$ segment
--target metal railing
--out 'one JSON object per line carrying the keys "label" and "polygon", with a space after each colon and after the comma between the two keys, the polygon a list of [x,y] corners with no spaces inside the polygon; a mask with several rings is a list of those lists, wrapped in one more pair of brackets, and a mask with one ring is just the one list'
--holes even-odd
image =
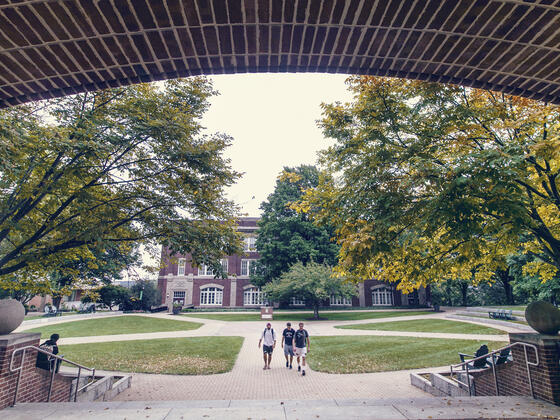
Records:
{"label": "metal railing", "polygon": [[[76,380],[76,385],[73,400],[77,401],[78,392],[83,390],[95,382],[95,368],[89,368],[66,359],[62,356],[59,356],[38,347],[30,345],[16,349],[11,356],[9,368],[11,373],[19,372],[16,383],[14,398],[12,405],[13,407],[16,403],[20,384],[27,350],[35,350],[50,357],[49,362],[51,365],[51,375],[48,393],[47,402],[50,402],[55,373],[58,371],[57,367],[64,362],[78,368],[78,372]],[[84,385],[80,387],[80,378],[82,369],[92,372],[91,375],[91,379]],[[18,367],[14,367],[15,355],[21,352],[22,353],[20,363]],[[70,400],[72,400],[72,395],[70,395]]]}
{"label": "metal railing", "polygon": [[[530,368],[529,366],[539,366],[539,357],[537,347],[532,344],[521,342],[516,342],[498,349],[484,355],[467,360],[458,364],[452,365],[450,367],[450,378],[460,384],[468,387],[469,395],[473,395],[471,380],[469,373],[469,363],[473,363],[478,360],[492,358],[491,366],[493,374],[496,392],[496,396],[499,396],[499,386],[497,377],[495,360],[496,354],[501,352],[504,350],[513,348],[515,346],[523,346],[527,376],[531,394],[532,397],[535,398],[531,375]],[[468,382],[463,382],[457,377],[453,379],[454,372],[454,368],[458,368],[461,367],[461,373],[464,371]],[[529,361],[527,352],[527,348],[533,349],[535,357],[533,362]],[[482,369],[480,368],[474,370],[480,371]]]}

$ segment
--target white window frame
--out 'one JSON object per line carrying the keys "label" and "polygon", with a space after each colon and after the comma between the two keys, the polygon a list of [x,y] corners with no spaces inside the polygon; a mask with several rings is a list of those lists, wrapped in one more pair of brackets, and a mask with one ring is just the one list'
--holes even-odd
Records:
{"label": "white window frame", "polygon": [[244,288],[243,306],[259,306],[264,304],[264,293],[258,288],[254,286],[251,286]]}
{"label": "white window frame", "polygon": [[177,275],[179,276],[183,276],[185,275],[186,267],[186,259],[182,258],[178,259],[178,266]]}
{"label": "white window frame", "polygon": [[295,297],[291,297],[290,300],[290,305],[293,306],[305,306],[305,300],[298,299]]}
{"label": "white window frame", "polygon": [[185,303],[186,299],[186,291],[173,291],[173,303],[176,303],[178,300],[183,302],[183,304]]}
{"label": "white window frame", "polygon": [[342,296],[338,295],[331,295],[329,300],[330,306],[352,306],[352,299],[350,298],[343,298]]}
{"label": "white window frame", "polygon": [[214,285],[212,286],[208,285],[200,289],[200,306],[223,306],[223,288]]}
{"label": "white window frame", "polygon": [[[247,277],[249,277],[251,272],[251,266],[255,263],[256,259],[242,259],[241,261],[240,272],[240,276]],[[244,270],[244,263],[246,263],[246,270]]]}
{"label": "white window frame", "polygon": [[256,237],[254,236],[246,236],[244,239],[244,251],[247,252],[252,252],[256,251]]}
{"label": "white window frame", "polygon": [[[198,269],[198,276],[212,277],[216,276],[215,275],[214,271],[210,267],[205,264],[201,264]],[[228,271],[228,260],[228,258],[221,259],[222,268],[227,275]]]}
{"label": "white window frame", "polygon": [[382,285],[371,289],[372,297],[372,306],[394,306],[393,293],[392,289],[388,286]]}

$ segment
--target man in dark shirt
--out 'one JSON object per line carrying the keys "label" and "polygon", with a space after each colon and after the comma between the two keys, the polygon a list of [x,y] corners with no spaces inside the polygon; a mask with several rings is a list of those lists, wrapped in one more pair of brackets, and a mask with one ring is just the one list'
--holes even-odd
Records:
{"label": "man in dark shirt", "polygon": [[[307,331],[302,327],[304,326],[303,322],[299,322],[299,329],[295,332],[294,336],[295,344],[295,355],[297,356],[298,368],[298,372],[301,371],[303,376],[305,376],[306,359],[306,355],[310,350],[310,344],[309,335]],[[302,363],[303,369],[300,365],[300,356],[302,359]]]}
{"label": "man in dark shirt", "polygon": [[[51,356],[45,353],[39,352],[38,351],[36,363],[36,367],[46,370],[55,370],[55,372],[58,372],[59,365],[58,360]],[[57,355],[59,351],[58,347],[57,342],[59,338],[59,334],[52,334],[49,339],[39,346],[39,348],[55,355]]]}
{"label": "man in dark shirt", "polygon": [[289,369],[292,369],[292,365],[294,353],[293,346],[293,339],[295,330],[291,328],[291,324],[289,321],[287,324],[287,328],[284,329],[282,336],[282,347],[283,347],[286,360],[286,367],[289,367]]}

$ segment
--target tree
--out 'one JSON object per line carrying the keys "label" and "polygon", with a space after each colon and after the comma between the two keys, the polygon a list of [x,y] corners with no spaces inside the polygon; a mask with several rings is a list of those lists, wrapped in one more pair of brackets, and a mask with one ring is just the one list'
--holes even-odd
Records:
{"label": "tree", "polygon": [[153,281],[147,280],[138,280],[130,289],[131,300],[136,303],[133,303],[133,309],[137,309],[148,310],[153,306],[159,305],[161,301],[161,297],[160,292],[157,288]]}
{"label": "tree", "polygon": [[346,283],[342,278],[334,276],[330,266],[310,261],[305,265],[301,262],[295,263],[287,272],[283,273],[279,279],[274,280],[266,285],[263,289],[268,299],[279,302],[288,300],[292,297],[296,297],[303,300],[312,306],[314,311],[314,319],[319,319],[319,309],[325,300],[330,298],[331,295],[338,296],[345,298],[351,298],[357,294],[356,286],[350,283]]}
{"label": "tree", "polygon": [[130,293],[128,289],[124,287],[110,284],[102,287],[98,290],[99,298],[99,302],[109,307],[111,311],[113,306],[117,306],[123,304],[130,297]]}
{"label": "tree", "polygon": [[334,231],[328,226],[318,226],[313,223],[306,214],[299,213],[290,206],[300,200],[306,189],[316,187],[319,181],[319,172],[315,166],[304,165],[294,168],[285,167],[276,182],[275,190],[261,206],[263,212],[259,225],[259,233],[256,241],[256,245],[260,256],[252,280],[259,286],[279,277],[298,261],[305,264],[312,260],[322,264],[335,265],[337,256],[338,247],[331,239]]}
{"label": "tree", "polygon": [[49,274],[49,293],[53,299],[53,305],[58,309],[62,298],[71,294],[73,289],[80,288],[88,290],[98,287],[103,284],[108,285],[114,280],[121,280],[124,270],[141,263],[141,257],[136,246],[126,243],[107,243],[103,249],[88,247],[88,256],[80,254],[66,260],[58,267]]}
{"label": "tree", "polygon": [[[324,105],[324,117],[321,124],[325,134],[337,143],[322,153],[321,162],[327,175],[316,189],[307,193],[299,208],[311,212],[317,221],[334,225],[341,248],[337,270],[341,274],[399,282],[399,287],[406,290],[444,279],[471,279],[475,283],[492,280],[495,273],[507,268],[506,257],[521,250],[536,257],[524,267],[527,273],[539,274],[543,280],[552,278],[560,266],[560,198],[557,182],[560,167],[559,108],[531,100],[485,91],[441,84],[370,77],[351,77],[348,82],[355,95],[354,103]],[[522,242],[522,235],[530,239]]]}
{"label": "tree", "polygon": [[236,206],[224,197],[224,188],[232,184],[238,177],[222,154],[232,139],[223,134],[203,135],[200,119],[209,106],[208,98],[216,93],[205,78],[166,81],[163,85],[145,84],[71,96],[25,106],[12,107],[0,112],[0,259],[0,281],[9,282],[7,275],[23,270],[34,273],[47,273],[77,255],[87,256],[91,247],[103,249],[110,243],[162,243],[178,253],[191,253],[196,262],[218,266],[221,256],[240,252],[240,239],[235,230]]}

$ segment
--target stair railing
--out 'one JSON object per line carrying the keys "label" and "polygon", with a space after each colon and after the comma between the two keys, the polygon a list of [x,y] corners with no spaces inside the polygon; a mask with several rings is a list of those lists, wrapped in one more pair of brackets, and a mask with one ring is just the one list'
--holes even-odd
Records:
{"label": "stair railing", "polygon": [[[16,404],[26,355],[27,350],[35,350],[48,356],[51,364],[51,375],[48,393],[47,402],[50,402],[54,377],[58,366],[64,362],[78,368],[78,372],[73,400],[75,403],[77,400],[78,393],[92,384],[95,380],[95,368],[90,368],[66,359],[62,356],[55,355],[55,354],[33,345],[19,348],[13,351],[11,356],[9,368],[11,373],[19,372],[17,378],[13,402],[12,407]],[[80,379],[82,369],[86,370],[91,372],[90,378],[86,384],[80,387]],[[15,355],[21,353],[22,353],[19,365],[20,366],[14,367]],[[72,400],[72,395],[70,395],[70,400]]]}
{"label": "stair railing", "polygon": [[[532,344],[521,342],[516,342],[498,349],[484,355],[467,360],[458,364],[452,365],[450,367],[450,378],[454,380],[458,383],[467,387],[469,391],[469,396],[473,395],[471,380],[469,373],[469,363],[490,357],[492,358],[491,368],[492,368],[493,375],[496,392],[496,396],[499,396],[499,387],[496,369],[495,356],[499,353],[504,350],[513,348],[515,346],[523,346],[527,376],[531,394],[534,399],[535,397],[530,370],[530,366],[539,366],[539,359],[538,350],[536,346]],[[467,382],[462,382],[458,377],[453,378],[455,368],[461,368],[461,372],[465,371]],[[528,357],[527,348],[533,349],[535,357],[535,361],[529,361]]]}

